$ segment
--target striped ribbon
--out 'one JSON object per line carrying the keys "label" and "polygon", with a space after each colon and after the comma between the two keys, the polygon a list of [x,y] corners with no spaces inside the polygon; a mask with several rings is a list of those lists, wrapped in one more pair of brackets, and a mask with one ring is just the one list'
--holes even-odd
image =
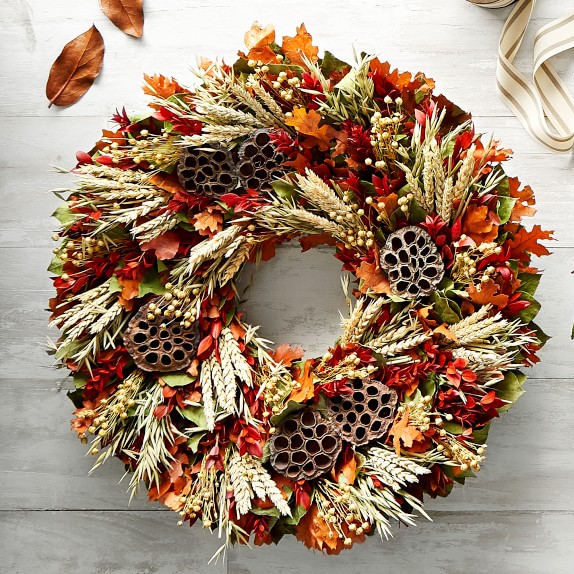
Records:
{"label": "striped ribbon", "polygon": [[[515,114],[533,137],[544,145],[556,152],[568,152],[574,147],[574,98],[556,72],[548,60],[552,57],[574,47],[574,12],[551,22],[539,30],[534,39],[534,68],[531,82],[514,66],[513,62],[520,47],[532,15],[536,0],[519,0],[504,25],[499,43],[497,70],[497,87],[502,99]],[[497,8],[510,5],[518,0],[468,0],[485,8]]]}

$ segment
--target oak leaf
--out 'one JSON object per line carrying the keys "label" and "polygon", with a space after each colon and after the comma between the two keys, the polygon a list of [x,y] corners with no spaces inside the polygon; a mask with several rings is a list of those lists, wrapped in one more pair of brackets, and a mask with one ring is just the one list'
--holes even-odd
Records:
{"label": "oak leaf", "polygon": [[413,441],[421,441],[425,438],[420,431],[415,427],[409,425],[409,415],[408,410],[397,421],[396,419],[388,434],[393,437],[393,445],[398,456],[401,454],[401,442],[407,448],[413,447]]}
{"label": "oak leaf", "polygon": [[89,89],[100,72],[102,67],[104,52],[104,40],[94,24],[90,29],[67,43],[58,57],[54,62],[51,68],[46,86],[46,95],[50,102],[49,107],[53,104],[59,106],[69,106],[78,101]]}
{"label": "oak leaf", "polygon": [[325,151],[329,149],[331,145],[331,141],[338,136],[338,131],[328,125],[324,125],[319,127],[322,117],[319,113],[312,109],[308,111],[304,108],[295,108],[293,111],[293,116],[286,119],[285,123],[290,126],[294,127],[301,134],[307,136],[306,141],[304,143],[305,147],[313,147],[317,146],[321,151]]}
{"label": "oak leaf", "polygon": [[299,242],[302,248],[303,253],[304,252],[314,247],[325,245],[333,246],[336,245],[336,241],[334,237],[329,234],[325,233],[315,234],[307,235],[303,237],[299,238]]}
{"label": "oak leaf", "polygon": [[143,251],[154,250],[158,260],[166,260],[173,259],[177,253],[180,245],[180,235],[174,231],[167,231],[167,232],[159,236],[148,242],[142,243],[140,246]]}
{"label": "oak leaf", "polygon": [[462,225],[462,231],[474,240],[476,244],[480,244],[484,242],[493,242],[498,235],[498,219],[495,213],[489,211],[488,207],[484,205],[479,206],[475,205],[469,205],[464,214]]}
{"label": "oak leaf", "polygon": [[361,279],[360,286],[360,290],[363,294],[370,290],[376,293],[384,293],[389,294],[391,293],[390,284],[387,278],[376,264],[363,261],[359,267],[357,268],[355,273],[358,278]]}
{"label": "oak leaf", "polygon": [[499,285],[495,283],[493,279],[489,279],[488,281],[480,283],[480,287],[478,288],[473,284],[469,285],[466,290],[472,302],[481,305],[491,304],[500,307],[504,307],[508,302],[508,296],[504,294],[497,294],[499,290]]}
{"label": "oak leaf", "polygon": [[540,240],[553,240],[552,231],[543,231],[540,225],[534,225],[532,230],[528,232],[525,228],[521,228],[514,232],[514,238],[509,240],[506,245],[511,248],[511,253],[510,258],[516,258],[523,262],[528,262],[529,258],[529,253],[539,256],[549,255],[550,253],[547,247],[539,243]]}
{"label": "oak leaf", "polygon": [[289,397],[289,400],[301,403],[313,398],[314,394],[314,376],[312,370],[314,361],[312,359],[308,359],[304,365],[303,371],[296,379],[300,386],[300,388],[293,391]]}
{"label": "oak leaf", "polygon": [[272,24],[262,27],[258,22],[254,22],[249,30],[245,33],[244,42],[248,50],[247,59],[264,62],[263,64],[275,63],[277,61],[275,52],[269,45],[275,42],[275,30]]}
{"label": "oak leaf", "polygon": [[144,74],[145,85],[142,87],[144,94],[163,99],[167,99],[176,94],[180,94],[186,90],[175,80],[162,75],[163,74],[158,74],[151,76]]}
{"label": "oak leaf", "polygon": [[112,23],[125,33],[131,36],[138,38],[142,36],[144,23],[143,0],[100,0],[100,6],[104,14],[109,18]]}
{"label": "oak leaf", "polygon": [[199,235],[210,236],[217,232],[221,227],[223,222],[223,218],[221,214],[217,212],[204,211],[194,216],[193,220],[195,229],[201,234]]}
{"label": "oak leaf", "polygon": [[281,363],[287,367],[290,367],[294,361],[300,359],[304,356],[304,352],[303,348],[299,346],[293,347],[287,344],[281,344],[276,348],[274,352],[270,354],[273,360],[277,363]]}
{"label": "oak leaf", "polygon": [[292,64],[298,65],[306,67],[304,57],[313,62],[318,61],[318,48],[312,44],[312,36],[307,32],[304,22],[296,30],[296,35],[293,37],[284,36],[283,38],[282,49],[285,56],[288,57]]}
{"label": "oak leaf", "polygon": [[531,206],[535,204],[534,192],[530,186],[526,186],[522,189],[520,189],[520,182],[517,177],[508,177],[510,197],[517,199],[510,216],[510,221],[517,222],[521,221],[522,217],[530,217],[535,215],[537,210]]}

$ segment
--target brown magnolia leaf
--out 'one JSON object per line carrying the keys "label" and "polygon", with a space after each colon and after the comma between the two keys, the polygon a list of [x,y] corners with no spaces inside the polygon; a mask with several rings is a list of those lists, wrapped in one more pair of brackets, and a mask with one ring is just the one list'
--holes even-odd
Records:
{"label": "brown magnolia leaf", "polygon": [[102,67],[104,52],[104,42],[100,33],[93,24],[90,29],[67,43],[58,57],[52,65],[46,87],[46,95],[50,102],[49,108],[52,104],[59,106],[68,106],[77,102],[88,90],[100,72]]}
{"label": "brown magnolia leaf", "polygon": [[143,0],[100,0],[100,6],[104,14],[109,18],[112,23],[125,33],[134,37],[141,38],[143,31],[144,19],[143,4]]}

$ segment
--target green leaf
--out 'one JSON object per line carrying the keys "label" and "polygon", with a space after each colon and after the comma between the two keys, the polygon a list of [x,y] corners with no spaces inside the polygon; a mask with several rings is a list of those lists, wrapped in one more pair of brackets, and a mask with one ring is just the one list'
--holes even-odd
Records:
{"label": "green leaf", "polygon": [[341,60],[336,57],[329,51],[325,51],[324,56],[319,67],[327,79],[334,72],[342,72],[345,68],[350,67],[347,63]]}
{"label": "green leaf", "polygon": [[444,426],[444,428],[446,431],[456,435],[462,434],[466,428],[461,425],[455,422],[451,421],[445,421]]}
{"label": "green leaf", "polygon": [[509,178],[506,176],[499,182],[496,189],[497,189],[497,193],[500,198],[500,196],[509,197],[510,193],[510,189]]}
{"label": "green leaf", "polygon": [[139,285],[139,289],[138,296],[140,298],[150,293],[158,295],[166,294],[166,290],[161,282],[160,278],[156,270],[151,267],[145,274],[142,280]]}
{"label": "green leaf", "polygon": [[61,275],[63,272],[63,261],[57,256],[55,256],[52,260],[48,268],[48,271],[55,274],[56,275]]}
{"label": "green leaf", "polygon": [[500,220],[500,224],[503,225],[507,223],[509,219],[517,199],[515,198],[503,196],[499,196],[497,206],[497,214]]}
{"label": "green leaf", "polygon": [[271,182],[272,188],[279,197],[287,199],[293,199],[299,195],[294,185],[282,179],[278,180]]}
{"label": "green leaf", "polygon": [[186,419],[196,424],[197,428],[200,430],[207,430],[207,423],[203,407],[199,405],[195,406],[188,406],[183,409],[177,406],[177,411]]}
{"label": "green leaf", "polygon": [[82,389],[85,387],[88,380],[88,376],[86,374],[82,373],[76,373],[73,377],[74,385],[76,389]]}
{"label": "green leaf", "polygon": [[65,226],[72,223],[76,220],[78,216],[71,212],[67,203],[62,203],[51,215],[58,220],[62,226]]}
{"label": "green leaf", "polygon": [[271,418],[271,422],[275,427],[279,426],[284,419],[290,415],[295,413],[305,408],[307,405],[290,400],[284,410]]}
{"label": "green leaf", "polygon": [[448,324],[454,324],[460,321],[462,316],[460,308],[457,303],[449,299],[438,291],[436,291],[432,294],[431,299],[434,304],[434,311],[440,318],[444,322]]}
{"label": "green leaf", "polygon": [[518,278],[521,283],[519,291],[524,292],[534,295],[539,285],[541,278],[541,274],[522,273],[518,273]]}
{"label": "green leaf", "polygon": [[198,452],[199,444],[202,439],[205,435],[206,433],[202,432],[198,432],[193,434],[192,435],[189,439],[188,438],[187,445],[193,453],[197,453]]}
{"label": "green leaf", "polygon": [[497,410],[500,412],[504,412],[508,410],[524,392],[522,386],[528,377],[519,371],[510,371],[505,374],[504,380],[493,387],[496,392],[496,395],[503,400],[510,402]]}
{"label": "green leaf", "polygon": [[489,422],[482,428],[473,430],[473,442],[480,444],[484,444],[486,441],[490,430],[491,422]]}
{"label": "green leaf", "polygon": [[84,399],[84,389],[75,389],[77,390],[67,392],[67,396],[72,402],[76,408],[82,408]]}
{"label": "green leaf", "polygon": [[297,505],[292,512],[292,516],[284,518],[284,523],[295,526],[299,523],[302,517],[307,513],[307,509],[301,505]]}
{"label": "green leaf", "polygon": [[197,377],[192,377],[188,375],[185,371],[177,371],[175,372],[169,373],[161,375],[160,377],[167,386],[174,387],[179,387],[188,385],[196,381]]}
{"label": "green leaf", "polygon": [[259,516],[264,516],[273,517],[277,519],[281,516],[280,511],[276,507],[264,508],[260,508],[252,505],[251,512],[252,513]]}
{"label": "green leaf", "polygon": [[[536,323],[532,322],[531,322],[529,326],[530,328],[534,330],[540,343],[540,347],[543,347],[546,343],[551,337],[546,334]],[[574,331],[574,326],[573,329]]]}
{"label": "green leaf", "polygon": [[158,259],[156,263],[156,265],[158,273],[161,273],[167,270],[168,268],[162,261]]}
{"label": "green leaf", "polygon": [[110,279],[109,287],[109,291],[110,293],[114,293],[121,292],[123,289],[122,285],[120,284],[117,276],[113,275]]}
{"label": "green leaf", "polygon": [[518,315],[523,322],[528,323],[534,319],[537,315],[541,307],[540,303],[536,300],[533,296],[526,292],[521,292],[521,300],[525,300],[530,302],[530,304],[527,308],[522,310]]}

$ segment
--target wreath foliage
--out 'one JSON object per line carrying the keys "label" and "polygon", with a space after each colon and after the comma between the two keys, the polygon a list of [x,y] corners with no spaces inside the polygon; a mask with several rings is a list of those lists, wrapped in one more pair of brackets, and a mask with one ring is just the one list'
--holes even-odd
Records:
{"label": "wreath foliage", "polygon": [[[54,350],[58,364],[72,371],[76,391],[69,393],[76,406],[72,426],[96,458],[96,468],[113,455],[122,459],[131,475],[130,489],[144,483],[150,500],[158,500],[181,515],[180,524],[200,522],[223,537],[224,545],[249,541],[264,545],[291,533],[309,547],[335,554],[375,532],[387,538],[395,521],[412,526],[416,512],[423,514],[423,495],[442,496],[481,468],[490,422],[519,398],[525,378],[518,367],[534,363],[545,336],[532,321],[540,308],[533,296],[541,275],[530,265],[531,257],[549,254],[539,242],[552,236],[537,225],[529,231],[520,222],[535,213],[533,191],[505,173],[502,164],[512,153],[476,133],[470,116],[443,96],[433,94],[434,82],[422,74],[401,73],[374,57],[362,55],[352,67],[326,51],[321,59],[304,25],[278,45],[273,28],[254,25],[245,36],[246,50],[233,66],[202,60],[198,85],[191,90],[164,76],[146,77],[145,91],[151,98],[150,113],[134,117],[118,111],[113,117],[117,130],[105,130],[90,153],[78,153],[76,188],[57,191],[65,202],[55,213],[61,225],[51,267],[57,296],[51,300],[52,324],[62,331]],[[283,344],[273,348],[240,311],[236,281],[245,265],[270,260],[279,244],[296,239],[304,250],[329,244],[342,265],[349,306],[339,337],[322,357],[303,359],[303,349]]]}

